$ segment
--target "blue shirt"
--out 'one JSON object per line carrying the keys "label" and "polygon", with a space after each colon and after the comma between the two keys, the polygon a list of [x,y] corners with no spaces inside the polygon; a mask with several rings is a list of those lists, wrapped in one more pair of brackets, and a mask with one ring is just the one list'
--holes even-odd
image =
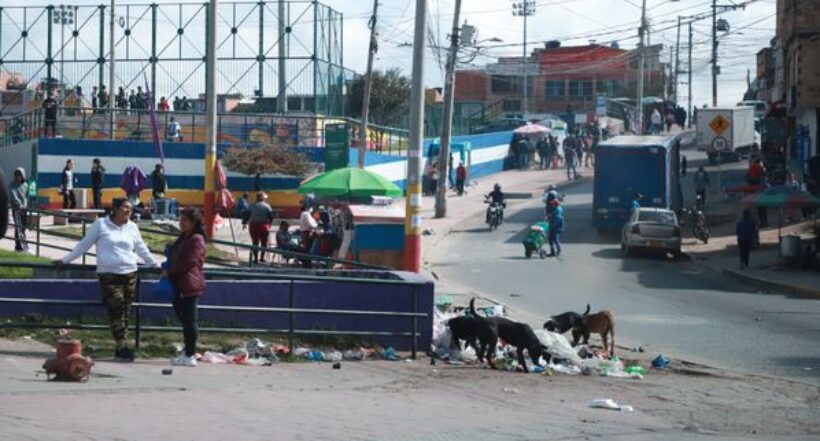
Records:
{"label": "blue shirt", "polygon": [[632,209],[636,209],[640,208],[640,203],[637,199],[633,199],[631,203],[631,207]]}

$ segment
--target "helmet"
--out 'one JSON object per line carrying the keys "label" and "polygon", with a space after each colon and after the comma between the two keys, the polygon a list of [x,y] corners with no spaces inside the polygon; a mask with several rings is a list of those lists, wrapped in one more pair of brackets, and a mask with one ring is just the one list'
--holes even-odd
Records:
{"label": "helmet", "polygon": [[556,190],[556,186],[553,184],[551,184],[548,186],[548,190]]}
{"label": "helmet", "polygon": [[497,183],[495,183],[493,188],[497,191],[501,190],[501,186]]}

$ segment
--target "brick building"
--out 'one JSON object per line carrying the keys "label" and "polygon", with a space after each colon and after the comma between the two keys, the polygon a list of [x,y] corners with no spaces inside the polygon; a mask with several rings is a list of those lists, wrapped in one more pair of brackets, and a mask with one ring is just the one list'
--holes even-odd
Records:
{"label": "brick building", "polygon": [[[552,43],[533,51],[529,58],[527,67],[528,113],[551,113],[564,112],[570,108],[576,113],[594,112],[597,96],[635,98],[638,73],[637,51],[595,44],[565,47]],[[481,103],[486,107],[504,112],[521,112],[523,108],[523,66],[522,57],[505,57],[480,69],[456,70],[455,101],[466,103]],[[666,79],[664,66],[659,59],[661,45],[647,46],[645,81],[645,96],[662,96]]]}

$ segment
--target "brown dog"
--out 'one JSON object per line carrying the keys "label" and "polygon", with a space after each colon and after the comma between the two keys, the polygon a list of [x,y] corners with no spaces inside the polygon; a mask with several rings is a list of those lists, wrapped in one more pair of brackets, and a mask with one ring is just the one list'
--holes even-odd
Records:
{"label": "brown dog", "polygon": [[[594,314],[584,315],[581,328],[575,328],[572,330],[573,338],[573,346],[577,345],[579,338],[583,336],[583,343],[588,344],[589,338],[591,333],[599,334],[602,338],[604,350],[609,351],[610,355],[614,355],[615,351],[615,322],[612,313],[608,310],[603,310]],[[610,351],[607,340],[608,335],[611,339],[611,351]]]}

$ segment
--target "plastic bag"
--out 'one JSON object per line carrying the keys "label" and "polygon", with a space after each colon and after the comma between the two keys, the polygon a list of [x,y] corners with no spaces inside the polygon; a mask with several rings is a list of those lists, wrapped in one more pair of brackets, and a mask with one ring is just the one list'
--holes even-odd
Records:
{"label": "plastic bag", "polygon": [[157,297],[170,300],[174,298],[175,292],[173,285],[167,277],[163,277],[158,280],[152,287],[152,293]]}
{"label": "plastic bag", "polygon": [[581,367],[581,359],[576,353],[564,335],[542,329],[534,331],[541,344],[545,346],[550,354],[555,358],[569,361],[571,364]]}

